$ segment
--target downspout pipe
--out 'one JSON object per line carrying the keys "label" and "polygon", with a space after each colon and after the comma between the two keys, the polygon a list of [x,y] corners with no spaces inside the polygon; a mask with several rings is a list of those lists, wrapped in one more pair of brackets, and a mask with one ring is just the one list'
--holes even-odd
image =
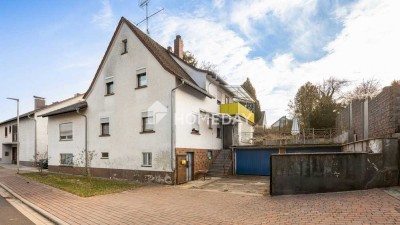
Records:
{"label": "downspout pipe", "polygon": [[85,171],[86,175],[90,174],[88,172],[88,131],[87,127],[88,129],[87,116],[84,114],[80,113],[80,108],[76,108],[76,110],[77,114],[84,117],[85,119],[85,150],[84,148],[85,156]]}
{"label": "downspout pipe", "polygon": [[171,169],[173,173],[175,170],[175,141],[176,137],[175,126],[175,92],[178,88],[182,87],[185,83],[185,81],[183,80],[181,80],[181,84],[180,84],[171,90]]}
{"label": "downspout pipe", "polygon": [[35,167],[37,164],[37,153],[38,155],[37,150],[37,122],[35,118],[36,117],[32,117],[30,116],[35,114],[30,114],[29,113],[28,118],[34,121],[34,127],[35,125],[34,134],[34,141],[35,139],[34,148],[34,157]]}

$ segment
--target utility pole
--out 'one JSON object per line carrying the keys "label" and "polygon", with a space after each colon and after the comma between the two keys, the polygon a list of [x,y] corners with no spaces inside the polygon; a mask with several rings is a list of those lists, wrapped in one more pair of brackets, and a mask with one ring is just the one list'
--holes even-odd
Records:
{"label": "utility pole", "polygon": [[19,99],[15,98],[7,98],[7,99],[16,101],[17,103],[17,174],[19,174],[20,166],[20,159],[19,155],[20,149],[20,141],[19,137],[20,129],[19,125],[20,121],[19,114]]}

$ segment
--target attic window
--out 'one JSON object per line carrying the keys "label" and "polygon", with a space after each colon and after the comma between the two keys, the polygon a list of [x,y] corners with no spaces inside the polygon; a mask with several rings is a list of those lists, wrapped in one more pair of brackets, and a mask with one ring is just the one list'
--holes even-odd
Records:
{"label": "attic window", "polygon": [[110,82],[106,83],[106,96],[109,95],[113,95],[114,93],[114,84],[113,82]]}
{"label": "attic window", "polygon": [[122,41],[123,45],[123,53],[122,51],[121,55],[128,53],[127,50],[127,39],[125,39]]}

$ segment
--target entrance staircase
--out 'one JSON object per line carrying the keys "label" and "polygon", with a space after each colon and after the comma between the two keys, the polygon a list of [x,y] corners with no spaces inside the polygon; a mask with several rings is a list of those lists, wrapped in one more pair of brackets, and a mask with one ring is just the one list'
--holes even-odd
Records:
{"label": "entrance staircase", "polygon": [[222,149],[212,163],[209,168],[208,174],[207,175],[211,177],[221,177],[226,176],[231,174],[232,160],[232,154],[230,149]]}

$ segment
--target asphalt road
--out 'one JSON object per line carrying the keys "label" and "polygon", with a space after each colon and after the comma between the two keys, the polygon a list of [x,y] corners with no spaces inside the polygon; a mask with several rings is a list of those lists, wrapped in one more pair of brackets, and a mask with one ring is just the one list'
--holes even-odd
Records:
{"label": "asphalt road", "polygon": [[0,197],[0,224],[3,225],[27,225],[34,224],[21,213],[16,209],[5,199],[1,196]]}

